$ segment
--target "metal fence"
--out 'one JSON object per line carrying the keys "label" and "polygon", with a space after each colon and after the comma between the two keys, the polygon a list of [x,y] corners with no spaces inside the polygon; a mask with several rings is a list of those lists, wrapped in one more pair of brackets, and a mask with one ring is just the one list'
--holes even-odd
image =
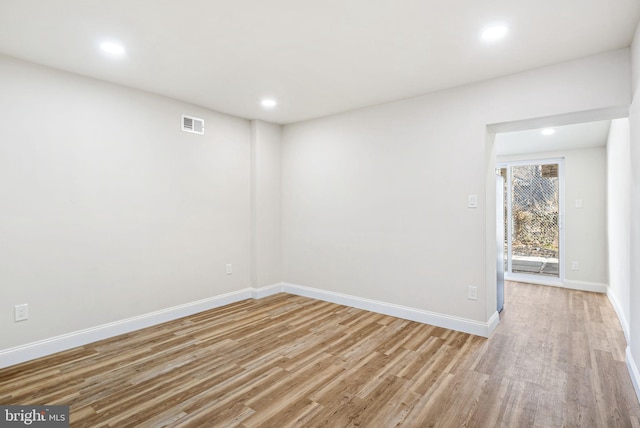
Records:
{"label": "metal fence", "polygon": [[559,200],[558,165],[523,165],[521,166],[513,166],[511,170],[512,190],[512,255],[537,256],[548,258],[557,258],[559,238],[558,230]]}

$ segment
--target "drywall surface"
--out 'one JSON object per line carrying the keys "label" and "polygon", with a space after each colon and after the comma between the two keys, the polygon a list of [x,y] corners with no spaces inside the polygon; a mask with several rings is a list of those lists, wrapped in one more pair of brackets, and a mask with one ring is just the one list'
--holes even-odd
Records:
{"label": "drywall surface", "polygon": [[[2,305],[0,323],[0,349],[7,348],[238,290],[250,284],[250,122],[158,96],[2,57],[0,61],[0,207],[0,301]],[[181,114],[197,116],[206,120],[206,135],[181,132]],[[29,320],[13,322],[13,305],[29,303]],[[225,264],[233,263],[233,275],[225,275]]]}
{"label": "drywall surface", "polygon": [[[491,252],[495,246],[486,233],[494,207],[488,190],[489,172],[495,161],[486,125],[626,105],[630,102],[629,51],[626,49],[424,96],[306,122],[285,126],[283,133],[283,219],[284,277],[286,282],[367,298],[483,322],[488,321],[495,311],[495,291],[495,271],[491,273]],[[468,300],[468,286],[478,286],[478,300]],[[478,195],[478,208],[467,208],[468,195]]]}
{"label": "drywall surface", "polygon": [[[505,162],[523,160],[564,159],[565,210],[563,263],[566,281],[576,281],[602,285],[607,284],[608,280],[607,272],[606,197],[606,147],[591,148],[498,157],[497,162]],[[572,270],[572,261],[579,261],[579,271]],[[576,207],[576,199],[583,203],[581,208]]]}
{"label": "drywall surface", "polygon": [[[629,117],[631,140],[630,144],[631,150],[631,229],[630,256],[631,260],[630,285],[630,329],[629,334],[632,359],[631,363],[637,370],[640,366],[640,23],[632,46],[632,77],[633,99],[630,109]],[[640,398],[640,378],[635,378],[636,391]]]}
{"label": "drywall surface", "polygon": [[259,288],[282,282],[282,256],[281,245],[282,223],[282,131],[280,125],[255,120],[251,122],[252,138],[252,242],[252,287]]}
{"label": "drywall surface", "polygon": [[631,180],[629,120],[625,118],[612,121],[607,146],[607,204],[609,279],[610,292],[614,297],[622,324],[628,334],[630,310],[629,302],[630,290],[630,245],[631,233],[630,229],[631,219]]}

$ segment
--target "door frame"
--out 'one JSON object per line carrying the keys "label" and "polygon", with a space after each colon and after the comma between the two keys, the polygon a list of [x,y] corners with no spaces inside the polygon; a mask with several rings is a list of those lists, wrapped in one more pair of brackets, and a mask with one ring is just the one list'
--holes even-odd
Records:
{"label": "door frame", "polygon": [[524,282],[545,285],[564,285],[565,275],[565,259],[564,255],[565,243],[565,161],[564,157],[558,157],[556,158],[535,158],[501,162],[496,163],[496,168],[507,168],[507,174],[506,183],[508,192],[510,191],[512,183],[511,178],[511,166],[518,166],[553,164],[558,164],[558,211],[558,227],[559,241],[558,246],[559,272],[558,277],[545,276],[541,275],[517,273],[512,273],[512,232],[513,222],[511,213],[512,211],[512,203],[511,198],[507,198],[506,204],[507,212],[506,218],[507,226],[506,230],[507,246],[507,267],[504,273],[505,280]]}

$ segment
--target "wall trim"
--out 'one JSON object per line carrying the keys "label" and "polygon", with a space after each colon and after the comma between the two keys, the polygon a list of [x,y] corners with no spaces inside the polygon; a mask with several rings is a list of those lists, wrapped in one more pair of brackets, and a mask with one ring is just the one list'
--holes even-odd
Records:
{"label": "wall trim", "polygon": [[581,291],[595,292],[602,293],[607,293],[608,289],[609,289],[608,284],[574,280],[569,280],[565,279],[564,282],[558,279],[539,277],[535,275],[523,275],[519,274],[515,275],[509,275],[505,274],[505,280],[508,281],[518,282],[557,287]]}
{"label": "wall trim", "polygon": [[558,287],[563,287],[564,283],[558,278],[550,277],[545,277],[540,275],[526,274],[513,274],[505,273],[505,281],[509,281],[539,285],[553,286]]}
{"label": "wall trim", "polygon": [[255,299],[259,299],[283,292],[284,283],[280,282],[275,284],[258,288],[250,288],[251,293],[251,297]]}
{"label": "wall trim", "polygon": [[632,382],[637,397],[640,403],[640,373],[631,353],[630,347],[627,345],[626,352],[626,362],[627,366]]}
{"label": "wall trim", "polygon": [[496,310],[490,318],[487,323],[488,327],[488,336],[486,337],[490,337],[493,333],[499,324],[500,321],[499,314]]}
{"label": "wall trim", "polygon": [[26,344],[11,348],[0,350],[0,369],[55,353],[81,346],[94,342],[173,320],[246,299],[252,297],[252,289],[247,288],[242,290],[223,294],[129,318],[65,334]]}
{"label": "wall trim", "polygon": [[617,298],[610,287],[608,287],[607,292],[607,296],[613,307],[617,315],[623,330],[627,344],[631,343],[630,342],[629,329],[629,323],[625,316],[621,306]]}
{"label": "wall trim", "polygon": [[488,337],[492,331],[491,324],[496,326],[499,320],[494,313],[489,322],[482,322],[423,310],[345,294],[288,283],[283,283],[283,291],[287,293],[343,305],[427,324],[484,337]]}
{"label": "wall trim", "polygon": [[564,284],[559,287],[561,287],[575,290],[592,292],[603,293],[607,293],[609,288],[607,284],[591,282],[570,280],[565,279]]}

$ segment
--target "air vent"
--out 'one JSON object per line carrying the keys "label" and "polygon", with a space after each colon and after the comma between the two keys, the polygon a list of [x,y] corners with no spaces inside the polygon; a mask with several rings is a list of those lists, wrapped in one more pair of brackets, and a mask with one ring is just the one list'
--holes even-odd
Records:
{"label": "air vent", "polygon": [[189,132],[199,134],[204,134],[204,119],[182,115],[182,131]]}

